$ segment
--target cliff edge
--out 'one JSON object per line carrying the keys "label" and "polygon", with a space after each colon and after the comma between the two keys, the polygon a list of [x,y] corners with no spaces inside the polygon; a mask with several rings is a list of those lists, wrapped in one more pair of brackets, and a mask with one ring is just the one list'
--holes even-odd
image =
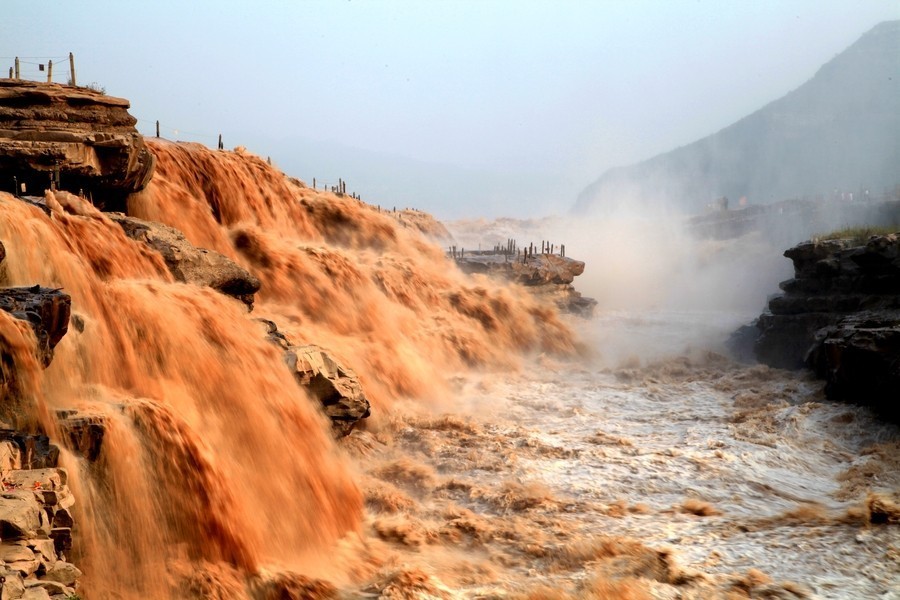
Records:
{"label": "cliff edge", "polygon": [[825,393],[829,398],[869,406],[894,422],[900,422],[900,313],[900,234],[871,236],[864,244],[848,239],[805,242],[787,250],[784,255],[794,261],[795,277],[780,284],[784,294],[770,299],[767,310],[757,321],[759,335],[754,348],[757,359],[771,366],[783,368],[812,368],[826,383]]}
{"label": "cliff edge", "polygon": [[155,161],[135,127],[136,119],[128,113],[129,101],[84,88],[20,80],[0,79],[0,172],[3,176],[0,189],[21,194],[42,195],[45,189],[59,189],[94,197],[111,210],[121,210],[128,194],[144,189],[152,174]]}

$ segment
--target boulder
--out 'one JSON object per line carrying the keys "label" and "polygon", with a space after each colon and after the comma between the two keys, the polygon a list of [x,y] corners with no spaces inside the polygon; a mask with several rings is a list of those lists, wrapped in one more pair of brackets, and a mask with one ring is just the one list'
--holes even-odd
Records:
{"label": "boulder", "polygon": [[337,362],[328,352],[316,345],[305,345],[301,346],[290,346],[285,353],[285,359],[297,382],[306,389],[310,395],[321,403],[325,413],[331,420],[335,435],[342,436],[349,434],[357,423],[370,415],[370,404],[365,396],[357,376],[353,371]]}
{"label": "boulder", "polygon": [[146,221],[119,213],[108,213],[109,217],[121,226],[128,237],[146,244],[162,256],[170,272],[176,280],[197,285],[210,287],[240,300],[252,309],[254,294],[260,289],[260,281],[241,266],[220,253],[193,246],[179,230],[160,223]]}
{"label": "boulder", "polygon": [[50,581],[59,583],[70,587],[74,585],[77,579],[82,576],[82,572],[73,564],[61,560],[56,562],[41,578],[45,581]]}
{"label": "boulder", "polygon": [[0,544],[0,560],[6,563],[21,561],[30,561],[35,559],[35,553],[26,546],[19,544],[2,543],[4,544]]}
{"label": "boulder", "polygon": [[305,389],[311,397],[318,401],[325,413],[332,421],[333,433],[338,437],[348,435],[360,420],[367,418],[370,414],[370,404],[355,373],[338,362],[323,348],[313,345],[294,345],[272,320],[256,319],[265,328],[266,338],[284,351],[284,359],[295,377],[295,381]]}
{"label": "boulder", "polygon": [[[30,587],[25,589],[23,597],[22,595],[22,600],[51,600],[51,596],[45,587]],[[63,597],[67,599],[72,596],[68,595]]]}
{"label": "boulder", "polygon": [[31,538],[36,537],[37,531],[42,525],[40,516],[42,509],[31,490],[7,490],[0,493],[0,539],[5,541]]}
{"label": "boulder", "polygon": [[24,589],[25,593],[41,589],[45,590],[51,597],[56,598],[62,597],[68,600],[74,595],[74,589],[54,581],[38,579],[30,579],[24,581]]}
{"label": "boulder", "polygon": [[58,181],[58,187],[71,192],[89,194],[108,209],[122,209],[128,194],[144,189],[152,174],[156,162],[135,127],[137,120],[128,113],[129,101],[85,88],[21,80],[0,79],[0,171],[16,178],[18,185],[25,184],[25,192],[39,196],[51,186],[51,180]]}
{"label": "boulder", "polygon": [[0,566],[0,600],[17,599],[23,598],[26,592],[26,587],[24,584],[23,579],[20,573],[5,566]]}

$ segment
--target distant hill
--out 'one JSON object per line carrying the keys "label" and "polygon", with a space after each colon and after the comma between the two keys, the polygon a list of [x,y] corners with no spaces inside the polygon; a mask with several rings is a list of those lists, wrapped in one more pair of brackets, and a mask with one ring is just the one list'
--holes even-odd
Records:
{"label": "distant hill", "polygon": [[686,212],[698,212],[719,197],[727,197],[733,203],[745,195],[750,203],[761,203],[840,189],[853,192],[866,188],[878,194],[900,182],[900,20],[881,23],[818,70],[814,77],[790,93],[713,135],[637,164],[609,170],[579,194],[573,213],[603,212],[617,206],[632,204],[669,207]]}

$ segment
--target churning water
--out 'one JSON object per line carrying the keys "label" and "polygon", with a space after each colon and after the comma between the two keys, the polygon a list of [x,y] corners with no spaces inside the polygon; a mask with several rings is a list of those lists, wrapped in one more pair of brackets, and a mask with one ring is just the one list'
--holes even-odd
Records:
{"label": "churning water", "polygon": [[[107,424],[102,455],[95,465],[65,454],[79,508],[75,559],[85,571],[85,598],[506,598],[896,598],[900,559],[895,492],[900,488],[900,436],[895,428],[877,423],[864,410],[822,402],[818,384],[795,374],[732,363],[715,352],[715,340],[741,320],[730,314],[636,310],[602,313],[592,321],[566,322],[522,291],[461,273],[409,225],[350,198],[310,191],[251,155],[152,141],[159,167],[149,189],[129,201],[129,213],[180,228],[195,245],[219,251],[253,271],[263,282],[254,313],[214,291],[174,282],[160,258],[83,200],[65,192],[47,195],[51,216],[0,193],[0,235],[7,250],[6,284],[64,287],[85,327],[65,336],[49,369],[41,372],[29,357],[28,331],[10,318],[0,318],[9,352],[35,396],[34,418],[52,433],[51,408],[82,409]],[[296,341],[320,343],[357,371],[374,407],[368,426],[336,444],[323,417],[294,382],[276,347],[265,340],[255,316],[273,320]],[[263,583],[280,577],[294,595],[272,596]]]}

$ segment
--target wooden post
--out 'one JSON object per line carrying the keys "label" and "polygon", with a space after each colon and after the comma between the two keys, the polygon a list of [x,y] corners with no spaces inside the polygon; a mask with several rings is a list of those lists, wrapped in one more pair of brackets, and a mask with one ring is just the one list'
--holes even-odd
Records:
{"label": "wooden post", "polygon": [[9,79],[13,79],[13,67],[10,67],[9,70]]}
{"label": "wooden post", "polygon": [[220,133],[218,137],[218,148],[219,150],[223,150],[224,148],[223,140],[222,138],[222,134]]}
{"label": "wooden post", "polygon": [[53,62],[52,60],[48,60],[47,82],[52,84],[52,78]]}
{"label": "wooden post", "polygon": [[14,68],[15,75],[14,79],[18,80],[20,76],[20,67],[19,58],[15,56],[15,64],[14,62],[15,70]]}
{"label": "wooden post", "polygon": [[77,86],[76,79],[76,75],[74,57],[73,53],[70,52],[69,55],[71,81],[72,86]]}
{"label": "wooden post", "polygon": [[156,120],[156,137],[159,138],[160,136],[160,125],[159,120]]}

